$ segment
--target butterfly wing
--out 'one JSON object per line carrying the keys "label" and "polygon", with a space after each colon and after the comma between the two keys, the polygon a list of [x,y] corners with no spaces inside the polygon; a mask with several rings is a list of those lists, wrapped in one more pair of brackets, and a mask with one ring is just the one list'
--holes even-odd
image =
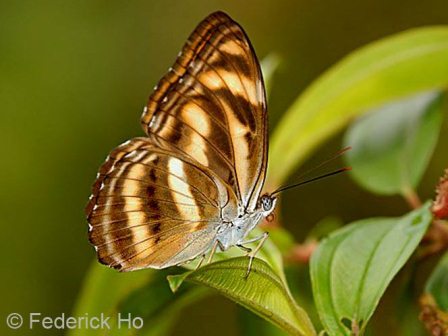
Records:
{"label": "butterfly wing", "polygon": [[253,49],[243,29],[227,15],[221,12],[212,14],[202,21],[190,37],[170,70],[161,80],[150,98],[141,119],[143,128],[150,138],[161,146],[174,147],[178,152],[195,160],[217,173],[226,184],[230,185],[238,200],[240,208],[251,211],[255,207],[264,182],[267,158],[267,125],[265,92],[260,67]]}
{"label": "butterfly wing", "polygon": [[213,242],[216,233],[215,228],[221,221],[221,209],[224,204],[235,204],[237,200],[228,200],[229,193],[214,174],[187,158],[178,157],[171,152],[154,146],[148,138],[135,138],[112,151],[100,169],[86,212],[89,224],[89,239],[96,248],[99,260],[105,264],[123,271],[138,269],[147,267],[162,268],[192,259],[206,251]]}
{"label": "butterfly wing", "polygon": [[89,221],[89,236],[101,262],[124,271],[149,267],[163,268],[186,261],[206,252],[215,241],[218,224],[255,208],[265,177],[267,154],[267,125],[265,95],[260,68],[252,47],[242,28],[225,14],[220,12],[209,15],[193,32],[169,73],[164,76],[151,96],[140,121],[148,137],[133,139],[114,150],[100,169],[86,213]]}

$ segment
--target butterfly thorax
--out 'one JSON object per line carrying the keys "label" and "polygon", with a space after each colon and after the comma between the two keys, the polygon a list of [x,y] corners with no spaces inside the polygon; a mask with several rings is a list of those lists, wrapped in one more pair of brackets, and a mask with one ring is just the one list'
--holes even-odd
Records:
{"label": "butterfly thorax", "polygon": [[276,202],[276,198],[270,196],[265,194],[266,195],[261,196],[257,203],[257,207],[254,211],[246,212],[231,221],[225,221],[218,226],[217,231],[217,239],[225,250],[233,246],[243,244],[247,236],[258,224],[261,220],[271,214],[275,207]]}

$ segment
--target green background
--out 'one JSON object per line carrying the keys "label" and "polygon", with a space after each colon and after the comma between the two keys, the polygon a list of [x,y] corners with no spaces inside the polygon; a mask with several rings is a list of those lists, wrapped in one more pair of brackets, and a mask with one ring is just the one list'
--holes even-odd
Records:
{"label": "green background", "polygon": [[[245,28],[260,58],[274,51],[282,58],[282,64],[274,79],[269,111],[271,129],[298,94],[316,77],[350,51],[376,39],[413,27],[436,24],[448,24],[448,4],[447,0],[375,1],[348,0],[303,1],[122,1],[112,0],[44,1],[0,0],[0,131],[2,142],[0,173],[1,244],[2,266],[0,280],[0,335],[39,335],[61,334],[56,330],[10,331],[5,324],[5,318],[11,311],[27,315],[32,311],[52,316],[70,313],[94,253],[87,241],[87,225],[83,213],[97,169],[111,149],[129,138],[142,135],[139,120],[142,109],[153,87],[171,64],[188,35],[200,20],[211,12],[219,9],[227,12]],[[399,197],[375,197],[360,189],[345,175],[285,193],[282,210],[285,225],[299,241],[303,240],[310,227],[325,216],[334,215],[346,222],[378,215],[399,215],[408,210],[406,205]],[[235,305],[222,298],[210,298],[189,309],[175,327],[175,334],[204,335],[212,326],[218,335],[238,333]],[[445,120],[438,146],[419,191],[422,198],[432,198],[434,185],[447,163],[448,125]],[[308,164],[320,161],[341,147],[339,135],[315,154]],[[380,311],[386,317],[394,304],[385,298],[380,305]]]}

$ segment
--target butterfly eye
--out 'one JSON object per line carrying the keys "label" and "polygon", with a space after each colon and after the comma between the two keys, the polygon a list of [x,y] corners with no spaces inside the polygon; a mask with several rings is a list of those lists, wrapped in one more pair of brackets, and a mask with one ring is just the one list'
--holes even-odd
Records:
{"label": "butterfly eye", "polygon": [[261,204],[264,211],[270,211],[272,209],[273,203],[273,199],[268,195],[263,195],[261,198]]}

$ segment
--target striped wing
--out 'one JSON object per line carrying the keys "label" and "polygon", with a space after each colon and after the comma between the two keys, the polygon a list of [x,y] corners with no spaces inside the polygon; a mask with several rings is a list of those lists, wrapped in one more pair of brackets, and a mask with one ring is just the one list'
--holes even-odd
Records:
{"label": "striped wing", "polygon": [[94,186],[91,198],[86,208],[86,213],[89,224],[89,239],[96,249],[100,261],[123,272],[147,267],[163,268],[181,263],[194,258],[209,249],[216,234],[215,228],[221,221],[221,212],[224,207],[235,209],[236,199],[228,199],[233,193],[222,184],[219,178],[206,168],[200,166],[188,158],[176,156],[172,152],[157,147],[147,138],[134,138],[113,150],[101,168]]}
{"label": "striped wing", "polygon": [[265,95],[260,68],[251,45],[242,28],[225,14],[218,12],[207,17],[193,32],[169,73],[163,77],[149,100],[141,119],[142,125],[148,137],[131,140],[113,150],[100,170],[86,211],[89,223],[89,237],[102,263],[126,271],[149,267],[163,268],[181,263],[194,258],[210,249],[216,237],[218,226],[227,220],[231,220],[246,211],[255,209],[265,176],[267,153],[267,135]]}
{"label": "striped wing", "polygon": [[218,12],[212,14],[199,24],[186,43],[172,68],[161,80],[150,98],[141,119],[142,125],[149,138],[163,148],[169,148],[196,161],[215,172],[230,187],[239,201],[239,208],[251,211],[255,208],[264,181],[267,157],[267,128],[266,107],[264,86],[259,65],[253,49],[243,29],[224,13]]}

